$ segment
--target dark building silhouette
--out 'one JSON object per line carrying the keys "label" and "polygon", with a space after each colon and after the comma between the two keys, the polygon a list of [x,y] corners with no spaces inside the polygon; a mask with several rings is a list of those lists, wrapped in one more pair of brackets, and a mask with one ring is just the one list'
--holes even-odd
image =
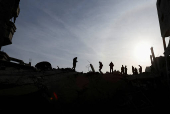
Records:
{"label": "dark building silhouette", "polygon": [[9,64],[14,65],[13,63],[8,63],[11,62],[19,63],[20,65],[24,65],[31,66],[31,62],[28,64],[25,63],[21,60],[8,56],[8,54],[2,51],[1,52],[1,47],[4,46],[12,44],[12,40],[13,36],[16,31],[16,27],[15,25],[16,19],[19,15],[20,11],[19,4],[20,0],[0,0],[0,15],[1,13],[0,20],[0,60],[1,64],[2,62],[8,66]]}
{"label": "dark building silhouette", "polygon": [[14,33],[16,30],[15,22],[17,17],[18,17],[20,11],[19,4],[20,0],[1,0],[0,3],[0,9],[1,7],[0,14],[1,14],[0,19],[0,36],[1,34],[0,41],[0,49],[1,51],[1,47],[4,46],[11,44],[12,44],[12,38],[14,34]]}
{"label": "dark building silhouette", "polygon": [[[155,57],[155,60],[153,61],[151,67],[150,65],[151,71],[152,72],[158,72],[162,75],[166,77],[167,76],[166,67],[166,60],[164,56],[158,56],[160,57]],[[167,65],[170,66],[170,56],[168,56],[167,59]],[[157,64],[157,68],[156,66]]]}
{"label": "dark building silhouette", "polygon": [[[164,52],[165,59],[166,65],[166,72],[167,82],[170,88],[170,76],[169,78],[170,74],[170,69],[169,71],[170,67],[169,63],[170,47],[170,40],[168,46],[166,46],[165,38],[170,36],[170,11],[169,13],[170,9],[170,1],[168,0],[157,0],[156,7],[157,5],[157,10],[159,22],[161,35],[162,37]],[[159,72],[161,72],[162,75],[165,71],[160,71],[160,69],[155,69],[153,65],[152,68],[154,70],[159,70]]]}
{"label": "dark building silhouette", "polygon": [[170,7],[169,8],[170,4],[169,0],[157,0],[156,7],[157,5],[157,10],[159,21],[160,28],[161,32],[161,36],[164,38],[170,36],[170,11],[169,13]]}

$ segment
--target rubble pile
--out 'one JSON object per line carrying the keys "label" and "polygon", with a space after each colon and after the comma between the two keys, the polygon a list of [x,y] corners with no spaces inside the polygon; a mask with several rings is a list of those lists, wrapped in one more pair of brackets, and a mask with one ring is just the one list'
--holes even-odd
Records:
{"label": "rubble pile", "polygon": [[[1,84],[0,94],[1,98],[7,96],[18,99],[18,97],[25,96],[24,98],[30,98],[30,94],[32,94],[31,98],[35,100],[33,101],[31,100],[23,103],[27,106],[30,101],[35,102],[39,104],[35,99],[41,98],[42,101],[45,101],[42,104],[46,103],[46,105],[51,106],[50,110],[54,110],[56,109],[61,112],[73,112],[87,109],[95,111],[97,110],[104,111],[109,111],[111,110],[116,112],[127,111],[132,112],[141,110],[146,109],[143,111],[152,110],[156,107],[153,103],[155,99],[149,96],[158,91],[155,87],[160,85],[152,86],[147,85],[154,85],[152,79],[145,80],[141,80],[142,74],[135,77],[139,76],[139,78],[134,79],[135,76],[131,75],[123,76],[123,75],[92,73],[85,73],[68,71],[60,69],[54,69],[49,71],[43,71],[11,70],[13,71],[2,70],[0,73],[0,86]],[[157,95],[154,96],[157,98]],[[3,108],[5,109],[4,104]]]}

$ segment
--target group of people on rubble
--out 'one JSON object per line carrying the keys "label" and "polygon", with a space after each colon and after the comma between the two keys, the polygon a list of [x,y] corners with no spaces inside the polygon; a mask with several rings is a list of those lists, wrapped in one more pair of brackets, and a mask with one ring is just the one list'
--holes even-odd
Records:
{"label": "group of people on rubble", "polygon": [[[126,75],[127,75],[127,67],[125,64],[125,68],[122,64],[121,70],[121,74]],[[132,65],[132,71],[133,75],[139,74],[138,73],[137,68],[134,68]],[[113,68],[114,64],[112,62],[109,64],[110,68],[110,73],[113,73]],[[99,69],[100,73],[103,66],[102,62],[99,61]],[[142,71],[142,66],[139,65],[140,69],[139,67],[139,72],[141,75]]]}
{"label": "group of people on rubble", "polygon": [[[112,60],[110,64],[109,63],[110,69],[110,73],[113,73],[113,69],[114,65],[112,62]],[[101,70],[103,66],[102,62],[99,61],[99,69],[100,73],[102,73]]]}
{"label": "group of people on rubble", "polygon": [[[134,75],[138,74],[138,72],[137,68],[136,68],[132,66],[132,71],[133,75]],[[139,67],[139,74],[143,74],[142,73],[142,66],[138,65]]]}
{"label": "group of people on rubble", "polygon": [[[123,74],[127,75],[127,66],[123,67],[123,66],[122,64],[121,70],[121,74]],[[132,66],[132,71],[133,75],[134,75],[138,74],[138,72],[137,68],[136,68]],[[140,67],[139,70],[139,74],[141,74],[142,72],[142,66],[138,65]]]}
{"label": "group of people on rubble", "polygon": [[[126,75],[127,75],[127,67],[125,64],[125,68],[122,64],[121,70],[121,74]],[[76,64],[78,61],[77,62],[77,57],[73,58],[73,65],[72,69],[75,70],[76,66]],[[136,68],[132,66],[132,71],[133,75],[139,74],[138,73],[138,72],[137,68]],[[113,73],[113,69],[114,65],[112,62],[112,60],[110,64],[109,63],[110,69],[110,73]],[[102,73],[101,68],[102,70],[103,65],[101,61],[99,61],[99,72]],[[140,67],[139,70],[140,75],[142,72],[142,66],[138,65]]]}
{"label": "group of people on rubble", "polygon": [[126,75],[127,75],[127,66],[125,64],[125,68],[122,64],[121,70],[121,74]]}

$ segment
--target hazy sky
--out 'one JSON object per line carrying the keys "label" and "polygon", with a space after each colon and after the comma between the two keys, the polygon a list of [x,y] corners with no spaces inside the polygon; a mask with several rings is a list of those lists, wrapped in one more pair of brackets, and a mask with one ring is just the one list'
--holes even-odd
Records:
{"label": "hazy sky", "polygon": [[79,72],[88,72],[88,60],[92,63],[97,72],[99,69],[99,61],[103,62],[103,72],[109,71],[109,64],[112,60],[114,64],[114,70],[120,70],[122,65],[127,65],[129,75],[132,71],[131,68],[132,66],[139,68],[138,65],[142,66],[144,71],[146,66],[151,66],[150,57],[150,48],[152,45],[156,56],[163,55],[163,45],[160,30],[156,6],[156,0],[20,0],[20,13],[15,23],[17,28],[12,40],[12,44],[7,46],[2,47],[2,50],[6,52],[9,56],[21,59],[27,64],[31,58],[33,67],[37,63],[43,61],[49,61],[54,69],[58,67],[63,68],[72,67],[73,58],[78,56],[78,61],[76,69]]}

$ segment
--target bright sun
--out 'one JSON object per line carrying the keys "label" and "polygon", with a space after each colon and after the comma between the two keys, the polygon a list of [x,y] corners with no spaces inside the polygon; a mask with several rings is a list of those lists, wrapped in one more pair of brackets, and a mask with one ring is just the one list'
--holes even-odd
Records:
{"label": "bright sun", "polygon": [[150,59],[151,52],[150,49],[151,46],[146,42],[140,42],[139,44],[138,42],[138,46],[137,44],[134,50],[134,54],[136,59],[141,62],[145,62],[149,60],[147,59]]}

